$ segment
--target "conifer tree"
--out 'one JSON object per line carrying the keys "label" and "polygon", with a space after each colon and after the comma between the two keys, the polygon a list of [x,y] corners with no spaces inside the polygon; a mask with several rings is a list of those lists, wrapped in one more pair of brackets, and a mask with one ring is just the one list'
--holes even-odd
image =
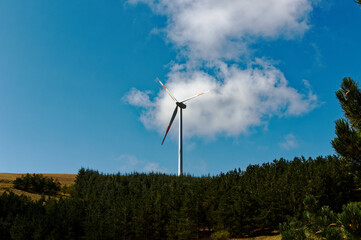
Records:
{"label": "conifer tree", "polygon": [[349,77],[345,79],[344,77],[341,85],[341,89],[336,92],[336,95],[344,112],[346,119],[340,119],[336,121],[336,127],[335,132],[337,137],[332,140],[332,145],[336,151],[336,152],[347,159],[353,160],[359,169],[361,165],[361,93],[355,81]]}

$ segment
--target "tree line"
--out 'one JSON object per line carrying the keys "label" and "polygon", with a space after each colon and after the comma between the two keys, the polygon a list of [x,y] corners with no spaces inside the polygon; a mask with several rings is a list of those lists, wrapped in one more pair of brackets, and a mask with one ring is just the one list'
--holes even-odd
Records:
{"label": "tree line", "polygon": [[177,176],[153,173],[147,174],[134,173],[126,175],[116,174],[110,175],[87,169],[80,169],[70,197],[58,199],[45,197],[37,201],[32,201],[28,198],[5,192],[0,198],[0,235],[7,239],[190,239],[209,238],[212,233],[226,231],[232,238],[253,234],[260,230],[277,229],[280,222],[285,222],[293,217],[300,218],[304,210],[303,200],[308,195],[313,195],[321,205],[327,205],[336,212],[342,209],[342,205],[349,201],[355,185],[350,164],[333,155],[314,159],[296,158],[291,161],[281,159],[259,165],[249,165],[246,170],[237,169],[215,176],[194,177],[190,176]]}

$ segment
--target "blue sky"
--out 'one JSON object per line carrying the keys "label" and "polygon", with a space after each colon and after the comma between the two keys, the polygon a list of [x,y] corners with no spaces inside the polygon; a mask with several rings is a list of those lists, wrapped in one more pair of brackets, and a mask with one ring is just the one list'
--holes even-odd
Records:
{"label": "blue sky", "polygon": [[267,1],[255,5],[250,1],[229,0],[220,6],[215,0],[187,1],[150,0],[114,1],[10,1],[0,0],[0,172],[76,173],[82,167],[96,169],[105,173],[138,171],[142,172],[157,171],[173,174],[177,173],[177,122],[162,147],[161,142],[173,109],[172,101],[155,80],[158,76],[179,99],[216,86],[216,91],[190,101],[184,113],[184,172],[194,175],[214,174],[282,158],[291,159],[296,156],[315,157],[321,155],[335,154],[330,142],[334,136],[334,121],[343,116],[334,93],[346,75],[361,82],[360,56],[361,28],[361,8],[351,0],[313,1],[309,0]]}

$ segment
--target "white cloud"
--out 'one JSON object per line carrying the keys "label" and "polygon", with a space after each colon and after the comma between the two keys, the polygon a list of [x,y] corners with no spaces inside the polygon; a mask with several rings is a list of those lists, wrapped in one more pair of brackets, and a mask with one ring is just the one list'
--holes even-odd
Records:
{"label": "white cloud", "polygon": [[285,136],[284,135],[284,140],[278,144],[282,147],[282,148],[286,150],[290,150],[295,148],[298,147],[298,142],[296,138],[293,134],[290,133]]}
{"label": "white cloud", "polygon": [[[155,13],[165,15],[168,20],[165,32],[169,41],[175,44],[186,61],[184,64],[174,64],[168,75],[167,86],[179,101],[183,99],[203,91],[216,87],[216,91],[200,97],[187,103],[187,108],[183,113],[185,137],[200,136],[214,136],[221,134],[232,136],[247,132],[249,128],[262,125],[266,125],[268,120],[273,116],[299,115],[307,113],[316,107],[318,103],[317,97],[311,90],[309,83],[305,81],[307,92],[301,92],[291,87],[282,72],[268,61],[260,59],[246,62],[245,67],[235,64],[234,60],[239,60],[247,55],[247,59],[251,58],[249,49],[250,44],[258,40],[270,40],[281,37],[289,39],[300,36],[309,28],[308,15],[312,10],[312,0],[267,0],[261,1],[239,0],[128,0],[129,3],[147,3]],[[150,93],[132,89],[125,97],[126,101],[133,105],[143,108],[140,119],[147,128],[156,129],[160,132],[164,132],[175,106],[173,102],[162,89],[155,98],[150,99]]]}
{"label": "white cloud", "polygon": [[[234,66],[229,67],[223,65],[218,67],[219,75],[223,75],[223,81],[219,82],[212,76],[200,71],[170,72],[167,86],[173,93],[178,100],[184,99],[188,97],[208,89],[217,88],[214,92],[202,96],[187,103],[187,107],[183,113],[185,137],[200,136],[214,136],[218,134],[222,134],[233,136],[246,132],[251,127],[266,124],[269,118],[273,116],[298,115],[306,113],[314,108],[317,103],[317,96],[310,91],[306,93],[300,93],[295,89],[289,86],[283,74],[279,70],[263,61],[259,61],[251,67],[242,70]],[[141,120],[147,127],[158,129],[162,134],[168,124],[175,105],[165,91],[160,91],[157,97],[154,98],[152,104],[148,104],[143,106],[145,110],[141,116]]]}
{"label": "white cloud", "polygon": [[192,168],[197,170],[201,173],[206,174],[204,173],[208,173],[207,171],[208,165],[207,167],[207,162],[201,159],[198,163],[193,163]]}
{"label": "white cloud", "polygon": [[143,171],[147,172],[151,172],[164,173],[168,172],[168,170],[166,168],[162,167],[159,166],[159,163],[149,162],[151,163],[147,163],[143,168]]}
{"label": "white cloud", "polygon": [[310,27],[307,21],[308,14],[312,9],[312,0],[265,0],[261,1],[247,0],[165,0],[129,0],[130,3],[137,3],[142,2],[147,4],[157,13],[167,16],[168,22],[165,31],[170,41],[193,58],[209,59],[232,58],[236,58],[247,51],[247,45],[257,37],[268,38],[272,39],[281,36],[288,38],[293,38],[302,34]]}
{"label": "white cloud", "polygon": [[155,172],[166,173],[169,171],[165,168],[159,166],[159,163],[149,162],[150,161],[139,160],[136,156],[129,154],[123,154],[116,158],[117,163],[118,162],[119,162],[119,166],[117,170],[121,172],[127,173],[136,172]]}
{"label": "white cloud", "polygon": [[126,172],[130,172],[135,171],[137,164],[138,166],[139,161],[135,156],[128,154],[121,154],[116,160],[120,163],[119,170],[120,171]]}
{"label": "white cloud", "polygon": [[123,98],[126,102],[134,106],[140,106],[144,107],[144,106],[148,107],[152,106],[152,102],[150,100],[148,95],[151,93],[148,91],[143,92],[138,90],[134,88],[132,88]]}

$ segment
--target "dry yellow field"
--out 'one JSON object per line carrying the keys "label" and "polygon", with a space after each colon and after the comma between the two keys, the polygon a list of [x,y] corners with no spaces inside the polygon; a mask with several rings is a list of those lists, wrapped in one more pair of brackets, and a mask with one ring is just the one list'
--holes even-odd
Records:
{"label": "dry yellow field", "polygon": [[[52,177],[53,179],[57,179],[62,185],[68,185],[68,186],[74,183],[76,176],[76,174],[42,174],[43,176]],[[0,182],[5,181],[13,181],[18,177],[22,177],[20,176],[27,174],[25,173],[0,173]],[[32,174],[34,173],[29,173]]]}
{"label": "dry yellow field", "polygon": [[[40,199],[41,195],[33,193],[31,193],[16,189],[13,188],[13,184],[12,182],[18,177],[20,177],[25,174],[11,173],[0,173],[0,194],[1,194],[6,191],[11,191],[19,195],[23,194],[30,197],[31,199],[36,200]],[[60,183],[61,185],[65,185],[69,186],[75,182],[76,174],[43,174],[43,176],[52,177],[53,179],[57,179]]]}
{"label": "dry yellow field", "polygon": [[273,236],[262,236],[251,238],[245,238],[231,239],[234,240],[281,240],[281,235],[277,235]]}

